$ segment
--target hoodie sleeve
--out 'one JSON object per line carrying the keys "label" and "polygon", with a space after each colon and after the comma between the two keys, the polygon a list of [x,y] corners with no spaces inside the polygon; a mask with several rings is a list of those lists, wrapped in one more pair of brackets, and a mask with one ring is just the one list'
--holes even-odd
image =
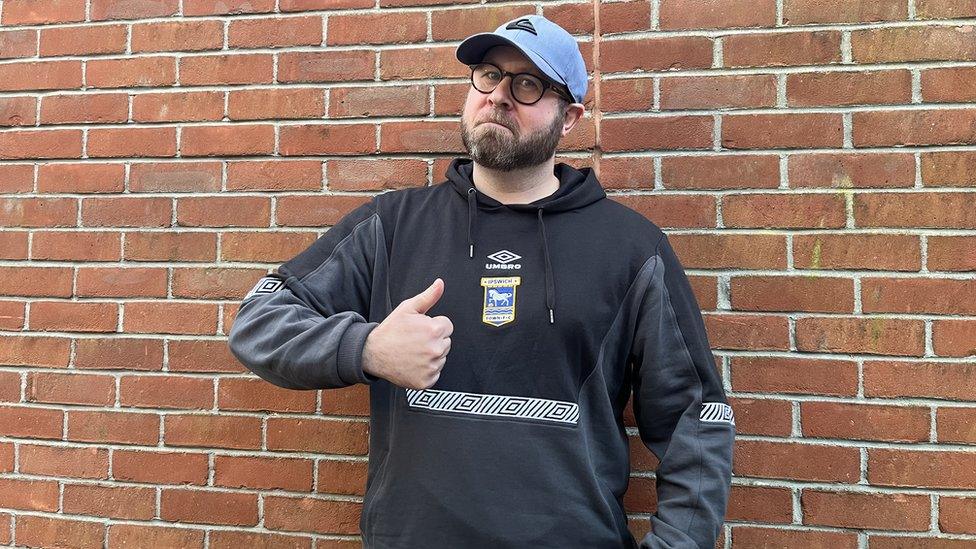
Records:
{"label": "hoodie sleeve", "polygon": [[243,299],[228,338],[228,345],[233,355],[248,369],[263,379],[279,387],[304,390],[338,388],[360,383],[371,383],[379,378],[365,372],[362,367],[362,352],[367,337],[379,322],[368,322],[376,256],[385,247],[374,197],[371,201],[351,211],[308,248],[259,280]]}
{"label": "hoodie sleeve", "polygon": [[699,307],[683,269],[666,237],[659,240],[650,281],[640,306],[631,360],[634,368],[634,411],[641,441],[660,460],[656,473],[657,511],[650,519],[652,530],[640,542],[640,549],[713,549],[723,524],[730,490],[732,453],[735,430],[734,418],[716,369]]}

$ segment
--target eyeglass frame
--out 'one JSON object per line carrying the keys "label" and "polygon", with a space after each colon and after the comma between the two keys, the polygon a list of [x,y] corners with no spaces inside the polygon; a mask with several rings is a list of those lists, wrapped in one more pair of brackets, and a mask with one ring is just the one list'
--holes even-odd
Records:
{"label": "eyeglass frame", "polygon": [[[478,63],[468,64],[469,69],[471,70],[470,77],[471,84],[474,89],[480,93],[485,94],[492,93],[497,87],[504,80],[506,76],[511,76],[509,87],[510,94],[515,101],[523,105],[533,105],[542,99],[547,89],[552,89],[554,93],[571,103],[575,102],[572,98],[568,96],[554,83],[547,79],[528,72],[522,72],[516,73],[505,71],[493,63],[483,61]],[[514,81],[516,77],[521,75],[527,75],[540,80],[543,85],[543,90],[538,99],[530,103],[523,102],[517,98],[514,89]],[[475,68],[486,64],[496,68],[501,77],[498,83],[492,90],[486,92],[478,89],[474,82],[474,76]]]}

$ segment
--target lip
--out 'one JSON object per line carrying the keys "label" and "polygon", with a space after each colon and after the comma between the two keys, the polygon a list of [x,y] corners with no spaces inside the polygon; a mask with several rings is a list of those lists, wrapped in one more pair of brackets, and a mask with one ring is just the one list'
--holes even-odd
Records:
{"label": "lip", "polygon": [[493,125],[499,126],[504,128],[509,129],[508,127],[498,123],[492,122],[483,122],[482,125],[488,124]]}

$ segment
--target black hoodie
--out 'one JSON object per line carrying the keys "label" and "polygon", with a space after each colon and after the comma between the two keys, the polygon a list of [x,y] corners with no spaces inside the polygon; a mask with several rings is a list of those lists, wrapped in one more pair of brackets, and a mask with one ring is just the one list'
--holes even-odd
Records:
{"label": "black hoodie", "polygon": [[[453,159],[444,180],[434,186],[381,193],[347,215],[308,248],[260,280],[243,300],[229,336],[230,350],[249,370],[277,386],[294,389],[329,389],[360,383],[370,384],[369,466],[360,525],[365,548],[630,548],[638,546],[628,527],[622,500],[630,475],[629,447],[622,414],[630,396],[642,443],[661,461],[656,473],[658,506],[640,548],[713,548],[723,522],[730,486],[734,420],[714,361],[698,306],[683,269],[662,231],[645,217],[606,196],[592,169],[555,164],[559,190],[529,204],[502,204],[473,187],[471,159]],[[402,301],[423,291],[439,276],[445,283],[443,296],[426,314],[452,320],[451,349],[437,382],[427,390],[405,389],[362,371],[362,350],[369,333]]]}

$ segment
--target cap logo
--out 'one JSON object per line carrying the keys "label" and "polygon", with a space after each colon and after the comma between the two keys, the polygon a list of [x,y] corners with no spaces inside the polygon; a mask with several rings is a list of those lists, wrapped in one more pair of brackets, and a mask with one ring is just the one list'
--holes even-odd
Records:
{"label": "cap logo", "polygon": [[505,29],[522,30],[530,32],[535,35],[538,35],[532,24],[527,18],[523,18],[512,22],[506,25]]}

